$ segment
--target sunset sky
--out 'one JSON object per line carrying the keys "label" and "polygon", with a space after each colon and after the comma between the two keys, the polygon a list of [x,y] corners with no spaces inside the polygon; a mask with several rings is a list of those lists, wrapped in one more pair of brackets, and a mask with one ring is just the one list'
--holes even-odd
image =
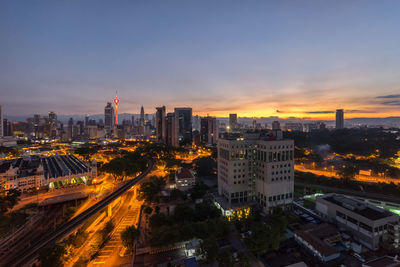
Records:
{"label": "sunset sky", "polygon": [[232,112],[251,117],[271,116],[288,117],[292,116],[319,119],[332,119],[336,108],[344,108],[347,117],[375,117],[400,116],[400,1],[339,0],[335,1],[244,1],[206,1],[28,1],[6,0],[0,2],[0,102],[6,115],[44,114],[51,110],[59,114],[97,114],[103,112],[105,104],[113,98],[117,89],[120,100],[119,112],[139,113],[142,103],[149,114],[155,111],[154,106],[165,105],[169,111],[176,106],[191,106],[195,114],[225,116]]}

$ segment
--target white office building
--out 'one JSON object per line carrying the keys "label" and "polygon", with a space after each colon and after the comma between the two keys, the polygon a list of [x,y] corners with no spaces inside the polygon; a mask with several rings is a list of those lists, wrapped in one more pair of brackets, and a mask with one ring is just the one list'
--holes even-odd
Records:
{"label": "white office building", "polygon": [[217,200],[217,206],[219,205],[226,215],[230,214],[229,210],[244,206],[256,202],[268,213],[273,207],[292,203],[294,184],[294,140],[283,140],[281,132],[274,131],[266,133],[250,133],[240,136],[228,135],[219,139],[218,144],[218,191],[220,196]]}

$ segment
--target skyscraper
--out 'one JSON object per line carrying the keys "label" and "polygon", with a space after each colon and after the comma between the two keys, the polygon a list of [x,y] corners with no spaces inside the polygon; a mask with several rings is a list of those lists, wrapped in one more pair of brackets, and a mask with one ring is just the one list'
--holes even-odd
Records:
{"label": "skyscraper", "polygon": [[87,113],[85,116],[85,126],[88,126],[89,124],[89,116]]}
{"label": "skyscraper", "polygon": [[107,104],[104,110],[104,126],[106,130],[106,133],[109,134],[111,133],[114,127],[114,109],[111,103],[112,102],[107,102]]}
{"label": "skyscraper", "polygon": [[229,114],[229,125],[230,129],[234,129],[238,128],[237,118],[237,114]]}
{"label": "skyscraper", "polygon": [[343,129],[344,127],[344,113],[343,109],[337,109],[336,112],[336,129]]}
{"label": "skyscraper", "polygon": [[173,113],[168,113],[166,117],[166,143],[169,145],[175,145],[175,114]]}
{"label": "skyscraper", "polygon": [[0,104],[0,137],[2,137],[4,133],[3,120],[2,106]]}
{"label": "skyscraper", "polygon": [[140,125],[143,126],[144,125],[145,115],[143,106],[141,106],[140,117]]}
{"label": "skyscraper", "polygon": [[134,127],[136,126],[135,122],[135,118],[132,114],[131,118],[131,122],[133,128]]}
{"label": "skyscraper", "polygon": [[279,121],[273,121],[272,126],[272,130],[280,130],[281,128],[280,129],[280,125]]}
{"label": "skyscraper", "polygon": [[48,118],[50,123],[54,125],[56,124],[57,120],[57,116],[55,112],[50,111],[48,114]]}
{"label": "skyscraper", "polygon": [[114,100],[115,106],[115,125],[118,125],[118,108],[119,100],[117,95],[117,91],[116,93],[116,96]]}
{"label": "skyscraper", "polygon": [[191,145],[192,143],[192,108],[175,108],[174,112],[175,116],[175,122],[174,120],[175,128],[174,145],[176,146],[180,146]]}
{"label": "skyscraper", "polygon": [[165,106],[161,106],[163,107],[156,107],[155,124],[156,130],[156,134],[157,142],[164,143],[166,143],[166,130],[167,132],[166,125],[166,110]]}
{"label": "skyscraper", "polygon": [[3,136],[12,136],[11,122],[6,119],[3,119]]}
{"label": "skyscraper", "polygon": [[212,145],[216,144],[216,143],[218,136],[218,132],[217,121],[215,117],[208,117],[210,116],[202,118],[201,119],[200,138],[203,143]]}
{"label": "skyscraper", "polygon": [[194,115],[196,116],[193,116],[193,127],[192,125],[193,131],[198,130],[196,131],[200,131],[200,117],[198,115]]}

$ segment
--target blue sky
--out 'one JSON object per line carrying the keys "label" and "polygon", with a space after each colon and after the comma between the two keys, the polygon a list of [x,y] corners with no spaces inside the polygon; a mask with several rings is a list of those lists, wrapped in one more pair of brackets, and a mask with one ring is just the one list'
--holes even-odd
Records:
{"label": "blue sky", "polygon": [[100,1],[0,1],[0,101],[5,113],[17,115],[47,112],[51,110],[61,114],[102,113],[106,102],[112,99],[117,89],[120,100],[120,112],[138,113],[141,105],[150,113],[157,105],[166,105],[169,110],[176,106],[192,106],[195,114],[225,115],[232,111],[244,116],[292,116],[316,118],[331,118],[333,109],[344,108],[349,116],[368,117],[400,115],[400,36],[400,1],[311,1]]}

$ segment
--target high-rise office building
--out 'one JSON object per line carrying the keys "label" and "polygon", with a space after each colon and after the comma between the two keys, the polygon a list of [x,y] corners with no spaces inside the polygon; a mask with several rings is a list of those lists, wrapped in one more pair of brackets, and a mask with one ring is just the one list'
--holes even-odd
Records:
{"label": "high-rise office building", "polygon": [[111,134],[113,130],[114,126],[114,109],[111,103],[112,102],[107,102],[107,104],[104,110],[104,125],[107,134]]}
{"label": "high-rise office building", "polygon": [[166,143],[169,145],[176,145],[175,142],[175,114],[173,113],[168,113],[166,117]]}
{"label": "high-rise office building", "polygon": [[145,117],[144,108],[145,107],[141,106],[140,117],[140,122],[139,120],[140,126],[144,126]]}
{"label": "high-rise office building", "polygon": [[273,121],[272,126],[272,130],[281,130],[279,121]]}
{"label": "high-rise office building", "polygon": [[292,203],[294,187],[294,141],[281,138],[282,135],[276,135],[275,131],[263,133],[246,133],[242,135],[236,135],[228,134],[218,139],[218,190],[220,197],[217,201],[222,209],[225,215],[231,214],[252,202],[256,201],[267,214],[274,207],[280,205],[284,205]]}
{"label": "high-rise office building", "polygon": [[196,115],[194,116],[193,117],[193,126],[192,124],[193,131],[200,131],[201,124],[200,120],[201,122],[201,118],[197,115]]}
{"label": "high-rise office building", "polygon": [[166,143],[166,137],[167,133],[166,124],[166,110],[165,106],[161,106],[163,107],[156,107],[155,123],[156,133],[157,142],[164,143]]}
{"label": "high-rise office building", "polygon": [[57,116],[55,112],[50,111],[48,114],[48,119],[51,124],[56,125],[57,121]]}
{"label": "high-rise office building", "polygon": [[6,119],[3,119],[3,136],[12,136],[12,131],[11,122]]}
{"label": "high-rise office building", "polygon": [[343,109],[337,109],[336,112],[336,129],[343,129],[344,127],[344,113]]}
{"label": "high-rise office building", "polygon": [[89,124],[89,116],[87,113],[85,116],[85,126],[88,126]]}
{"label": "high-rise office building", "polygon": [[229,114],[229,125],[230,129],[234,129],[238,128],[237,115],[238,114]]}
{"label": "high-rise office building", "polygon": [[135,117],[133,116],[131,116],[131,121],[132,127],[135,127],[136,125],[135,121]]}
{"label": "high-rise office building", "polygon": [[205,144],[215,145],[217,143],[218,133],[218,127],[216,118],[208,116],[208,117],[201,118],[200,137],[201,142]]}
{"label": "high-rise office building", "polygon": [[72,116],[68,121],[67,130],[66,135],[67,133],[67,139],[71,140],[73,138],[74,134],[74,124]]}
{"label": "high-rise office building", "polygon": [[174,109],[175,119],[175,130],[174,145],[177,146],[182,146],[191,145],[192,143],[192,108],[176,108]]}
{"label": "high-rise office building", "polygon": [[0,136],[1,138],[4,134],[3,119],[2,107],[0,104]]}

